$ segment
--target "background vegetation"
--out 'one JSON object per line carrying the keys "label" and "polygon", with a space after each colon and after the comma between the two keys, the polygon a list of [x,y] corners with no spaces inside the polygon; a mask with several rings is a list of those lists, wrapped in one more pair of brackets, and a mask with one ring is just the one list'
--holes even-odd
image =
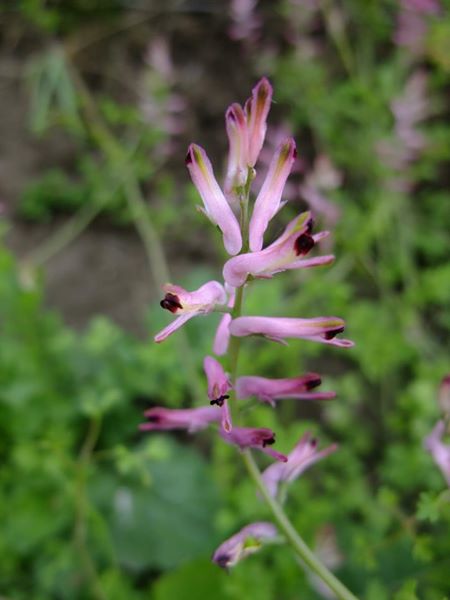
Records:
{"label": "background vegetation", "polygon": [[438,418],[437,387],[448,369],[450,270],[448,261],[450,128],[448,118],[450,13],[448,2],[393,0],[293,0],[242,2],[111,0],[21,0],[2,3],[0,60],[2,244],[0,250],[0,594],[7,599],[118,599],[315,600],[324,596],[283,546],[268,549],[226,574],[209,562],[215,546],[246,523],[268,517],[233,450],[210,434],[143,435],[136,430],[145,409],[154,405],[189,406],[207,401],[200,361],[210,348],[218,316],[195,320],[158,348],[151,338],[169,319],[158,307],[159,285],[170,278],[190,290],[209,278],[219,278],[223,256],[218,237],[194,207],[198,200],[182,164],[188,141],[200,142],[220,166],[226,150],[222,113],[232,101],[243,101],[260,75],[268,75],[275,90],[268,147],[284,129],[295,134],[300,156],[284,220],[311,204],[320,222],[333,230],[334,267],[294,274],[251,286],[247,313],[296,316],[343,315],[356,349],[347,352],[295,341],[286,350],[262,341],[246,344],[240,372],[279,376],[311,370],[324,373],[324,387],[339,391],[335,402],[314,406],[285,401],[276,411],[261,407],[254,414],[255,423],[276,429],[279,450],[288,451],[304,430],[313,430],[323,443],[337,440],[340,450],[305,474],[292,488],[287,511],[310,544],[335,559],[337,574],[364,600],[443,600],[450,597],[449,491],[422,442]]}

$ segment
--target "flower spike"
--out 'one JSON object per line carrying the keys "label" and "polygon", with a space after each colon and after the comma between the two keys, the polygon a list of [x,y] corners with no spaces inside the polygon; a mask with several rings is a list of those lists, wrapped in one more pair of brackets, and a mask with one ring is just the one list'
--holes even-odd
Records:
{"label": "flower spike", "polygon": [[354,345],[352,341],[334,337],[338,334],[344,331],[344,321],[336,317],[319,317],[310,319],[292,318],[283,318],[252,316],[246,317],[239,317],[233,320],[230,325],[230,331],[232,335],[240,337],[251,335],[261,335],[273,341],[281,343],[285,343],[284,338],[301,338],[342,347],[351,347]]}
{"label": "flower spike", "polygon": [[304,268],[308,268],[330,264],[334,259],[334,255],[329,255],[310,258],[303,258],[318,242],[328,236],[327,231],[312,235],[313,219],[308,211],[300,215],[290,222],[281,236],[272,244],[263,250],[256,252],[245,253],[230,259],[224,264],[223,275],[226,282],[232,286],[239,287],[243,285],[249,275],[258,278],[270,278],[275,274],[283,271]]}
{"label": "flower spike", "polygon": [[327,400],[335,398],[335,392],[316,392],[312,390],[321,384],[321,379],[319,375],[315,373],[309,373],[300,377],[280,379],[270,379],[262,377],[252,376],[241,377],[236,380],[236,394],[238,399],[245,399],[255,395],[259,401],[275,406],[277,400],[284,398],[288,398],[304,400]]}
{"label": "flower spike", "polygon": [[282,143],[278,148],[270,164],[266,178],[256,199],[249,227],[249,241],[250,249],[254,252],[261,250],[263,243],[263,239],[264,233],[268,226],[269,222],[278,211],[280,207],[281,199],[285,184],[297,155],[295,142],[291,137]]}
{"label": "flower spike", "polygon": [[234,255],[239,252],[242,246],[242,238],[240,228],[237,220],[215,178],[211,163],[204,150],[199,146],[195,144],[190,144],[186,158],[186,164],[190,173],[192,180],[198,191],[203,201],[206,214],[210,220],[220,228],[223,234],[224,245],[229,254]]}
{"label": "flower spike", "polygon": [[284,481],[291,482],[298,478],[303,472],[315,463],[333,452],[337,450],[337,445],[333,444],[318,452],[317,445],[317,440],[312,437],[310,433],[305,433],[288,456],[287,463],[275,463],[271,465],[263,472],[262,477],[266,487],[273,498],[277,496],[279,484]]}
{"label": "flower spike", "polygon": [[139,426],[139,430],[146,431],[184,429],[191,433],[198,431],[207,427],[211,422],[219,422],[221,418],[221,412],[219,408],[211,406],[188,409],[172,409],[161,407],[156,407],[148,410],[144,414],[148,421]]}
{"label": "flower spike", "polygon": [[266,522],[256,522],[245,527],[221,544],[214,553],[212,560],[219,566],[226,569],[234,566],[240,561],[250,555],[258,551],[263,545],[264,540],[269,540],[277,537],[277,529],[273,524]]}
{"label": "flower spike", "polygon": [[154,340],[158,343],[163,341],[186,322],[195,316],[207,314],[213,310],[216,304],[224,304],[226,301],[226,293],[224,287],[216,281],[210,281],[205,284],[193,292],[189,292],[179,286],[168,284],[164,286],[165,296],[160,303],[161,307],[171,312],[180,316],[155,336]]}

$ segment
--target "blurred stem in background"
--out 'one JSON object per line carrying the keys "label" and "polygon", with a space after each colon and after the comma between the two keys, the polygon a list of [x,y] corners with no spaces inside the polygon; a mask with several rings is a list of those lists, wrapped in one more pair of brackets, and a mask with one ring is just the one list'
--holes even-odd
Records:
{"label": "blurred stem in background", "polygon": [[[63,72],[69,88],[73,87],[75,95],[79,102],[81,122],[87,134],[106,158],[112,170],[117,176],[110,192],[118,187],[122,189],[129,209],[133,224],[143,243],[155,286],[158,291],[171,280],[169,269],[160,238],[152,222],[149,209],[132,166],[133,150],[122,144],[115,136],[102,117],[93,97],[71,58],[72,54],[58,47],[49,51],[55,54],[55,60],[49,62],[57,63],[59,71]],[[39,266],[43,264],[79,236],[102,210],[102,204],[90,204],[79,210],[78,214],[56,232],[40,247],[32,253],[24,262],[27,269],[27,263]],[[180,357],[180,363],[185,370],[189,386],[195,403],[200,403],[204,395],[204,387],[198,375],[188,339],[184,331],[181,330],[177,347]]]}

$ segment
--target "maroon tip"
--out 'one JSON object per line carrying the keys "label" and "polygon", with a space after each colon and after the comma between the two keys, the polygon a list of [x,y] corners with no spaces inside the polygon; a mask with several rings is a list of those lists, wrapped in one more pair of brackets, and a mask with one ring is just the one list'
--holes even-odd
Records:
{"label": "maroon tip", "polygon": [[265,447],[268,445],[273,445],[275,442],[275,435],[270,436],[270,437],[263,439],[262,444],[263,447]]}
{"label": "maroon tip", "polygon": [[306,380],[305,387],[307,391],[311,390],[321,385],[322,381],[320,377],[314,377],[307,381]]}
{"label": "maroon tip", "polygon": [[167,293],[164,298],[160,303],[161,307],[173,313],[176,313],[178,309],[182,309],[183,307],[180,302],[179,298],[176,294]]}
{"label": "maroon tip", "polygon": [[230,396],[225,394],[217,398],[210,401],[210,405],[217,405],[220,407],[222,407],[225,401],[225,400],[229,399]]}
{"label": "maroon tip", "polygon": [[326,340],[330,340],[334,338],[340,333],[344,332],[345,327],[342,327],[329,331],[324,334],[324,337]]}
{"label": "maroon tip", "polygon": [[294,245],[294,249],[297,256],[305,255],[314,247],[315,243],[313,237],[307,233],[304,233],[298,237],[295,241]]}

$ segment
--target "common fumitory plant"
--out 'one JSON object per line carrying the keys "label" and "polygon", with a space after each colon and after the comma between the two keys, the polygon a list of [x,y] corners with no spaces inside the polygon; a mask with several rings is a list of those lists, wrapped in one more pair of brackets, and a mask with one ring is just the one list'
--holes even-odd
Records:
{"label": "common fumitory plant", "polygon": [[[285,538],[304,565],[327,585],[339,599],[355,600],[355,596],[327,569],[305,544],[290,522],[282,506],[288,485],[313,464],[336,450],[336,444],[320,450],[317,440],[305,433],[287,456],[275,449],[276,433],[270,429],[252,427],[246,410],[245,419],[240,407],[251,397],[276,408],[277,402],[289,398],[308,401],[331,400],[335,393],[316,391],[322,380],[317,373],[300,374],[293,378],[269,379],[259,372],[237,377],[239,355],[242,339],[252,335],[285,344],[287,338],[297,338],[345,348],[352,347],[352,342],[341,337],[345,324],[341,318],[333,316],[306,318],[269,317],[262,315],[243,316],[244,290],[256,278],[268,279],[284,271],[328,265],[335,259],[332,255],[315,254],[316,248],[328,235],[328,231],[314,233],[314,221],[311,212],[301,213],[291,221],[279,238],[267,245],[264,238],[269,223],[283,205],[283,190],[296,157],[296,145],[292,138],[283,139],[274,154],[259,192],[251,206],[251,190],[256,164],[266,135],[266,122],[272,99],[272,86],[264,77],[255,87],[245,105],[232,104],[226,112],[225,119],[229,145],[228,164],[222,189],[217,181],[212,165],[204,149],[192,143],[186,157],[186,165],[203,202],[203,212],[221,231],[225,248],[230,256],[223,268],[223,283],[211,280],[192,292],[170,283],[165,286],[161,307],[174,314],[175,320],[155,336],[155,342],[162,342],[191,318],[215,312],[223,312],[212,347],[212,352],[222,360],[207,355],[204,360],[204,369],[207,381],[207,396],[204,407],[177,410],[155,407],[146,412],[147,422],[141,426],[142,431],[182,429],[193,432],[213,425],[221,439],[238,450],[250,475],[271,511],[274,523],[259,522],[248,525],[223,543],[214,553],[212,561],[227,569],[275,538]],[[275,461],[261,474],[251,450],[258,450]]]}

